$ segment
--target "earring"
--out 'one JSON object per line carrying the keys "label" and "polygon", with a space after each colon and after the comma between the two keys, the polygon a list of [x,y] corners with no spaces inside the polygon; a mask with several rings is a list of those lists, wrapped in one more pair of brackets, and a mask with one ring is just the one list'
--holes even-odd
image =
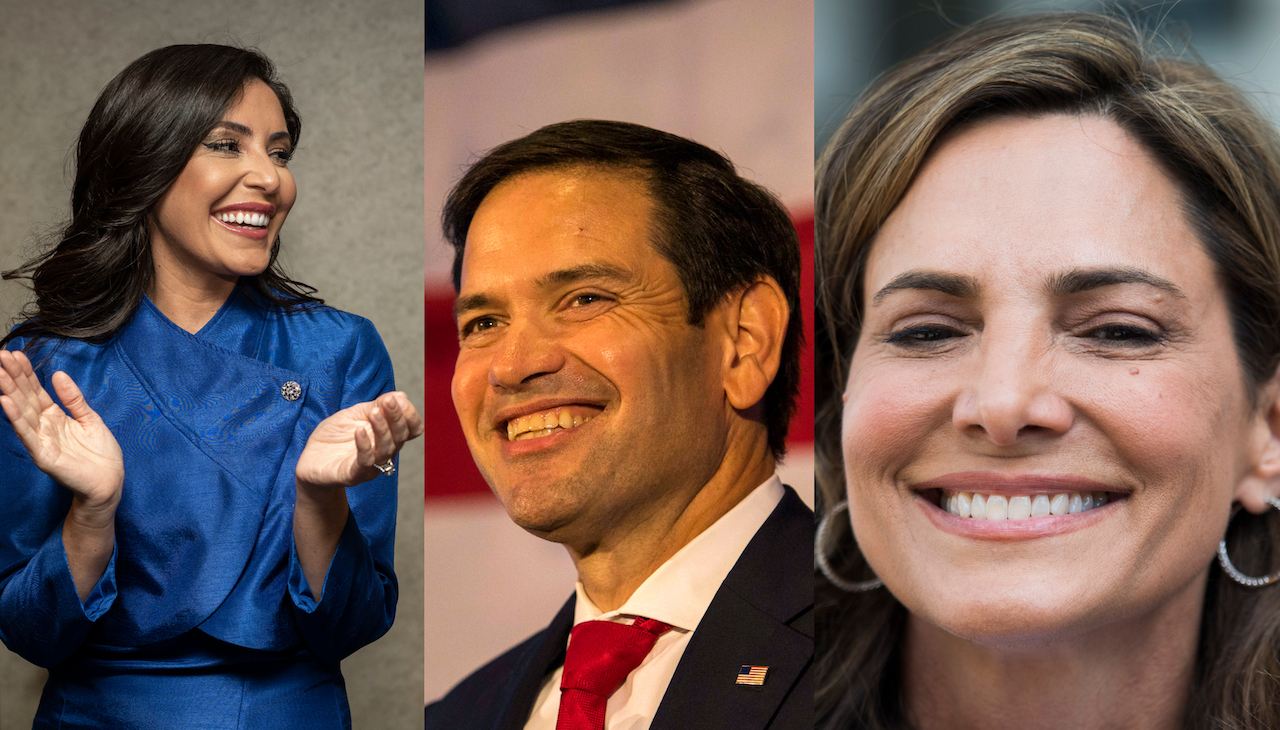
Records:
{"label": "earring", "polygon": [[[1280,572],[1261,577],[1252,577],[1244,575],[1233,565],[1228,557],[1225,533],[1218,549],[1218,557],[1220,565],[1229,577],[1238,583],[1247,587],[1261,587],[1277,582],[1280,578]],[[1263,500],[1273,508],[1280,509],[1280,499],[1273,497],[1267,497]]]}
{"label": "earring", "polygon": [[825,543],[829,520],[831,516],[848,510],[847,500],[842,500],[826,515],[819,521],[815,542],[814,553],[817,567],[830,582],[842,590],[849,592],[862,592],[872,590],[880,587],[884,584],[877,578],[865,581],[850,581],[835,574],[824,553],[823,547]]}

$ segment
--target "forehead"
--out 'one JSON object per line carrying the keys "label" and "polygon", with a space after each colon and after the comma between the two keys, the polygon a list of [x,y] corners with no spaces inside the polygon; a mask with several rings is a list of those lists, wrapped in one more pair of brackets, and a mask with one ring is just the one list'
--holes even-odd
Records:
{"label": "forehead", "polygon": [[285,127],[283,109],[275,93],[266,83],[259,79],[251,78],[245,84],[240,94],[234,99],[224,115],[224,119],[231,121],[242,121],[246,119],[264,119],[273,124],[273,129],[263,131],[274,132]]}
{"label": "forehead", "polygon": [[1070,269],[1113,267],[1139,268],[1176,281],[1213,287],[1212,265],[1185,217],[1182,191],[1145,149],[1111,120],[1087,116],[1051,115],[1037,118],[1003,117],[981,122],[944,141],[927,159],[909,190],[882,227],[870,253],[864,291],[870,296],[901,272],[915,268],[949,270],[1023,289],[1037,287],[1053,274]]}
{"label": "forehead", "polygon": [[652,265],[660,258],[650,242],[652,202],[642,177],[627,172],[586,168],[529,172],[503,181],[484,198],[471,221],[463,254],[461,287],[464,292],[476,287],[536,280],[547,273],[596,263],[632,270]]}

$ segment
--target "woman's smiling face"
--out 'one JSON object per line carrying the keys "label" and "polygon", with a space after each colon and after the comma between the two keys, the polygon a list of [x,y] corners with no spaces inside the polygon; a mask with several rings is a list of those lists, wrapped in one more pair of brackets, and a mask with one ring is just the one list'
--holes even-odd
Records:
{"label": "woman's smiling face", "polygon": [[[851,520],[861,550],[884,583],[913,614],[964,638],[1000,643],[1068,636],[1146,613],[1179,597],[1198,601],[1234,498],[1256,503],[1274,446],[1263,410],[1251,408],[1224,297],[1211,261],[1186,219],[1180,190],[1146,150],[1110,120],[1092,116],[1000,117],[966,127],[937,146],[875,239],[863,281],[865,319],[849,373],[842,436]],[[1102,507],[1071,509],[1072,496],[1106,492]]]}
{"label": "woman's smiling face", "polygon": [[182,172],[156,206],[151,219],[152,249],[158,283],[206,289],[212,281],[215,288],[232,286],[239,277],[259,274],[269,266],[271,248],[296,198],[296,186],[287,165],[293,151],[280,102],[267,84],[255,79],[246,83],[240,96],[192,154]]}

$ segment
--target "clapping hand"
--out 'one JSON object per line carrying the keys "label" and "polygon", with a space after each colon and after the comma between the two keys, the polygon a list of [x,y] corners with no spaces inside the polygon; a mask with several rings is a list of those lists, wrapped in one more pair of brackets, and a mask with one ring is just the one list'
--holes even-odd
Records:
{"label": "clapping hand", "polygon": [[322,421],[310,436],[297,464],[295,474],[299,486],[314,488],[354,486],[379,476],[381,472],[375,465],[389,463],[406,442],[422,435],[424,428],[422,419],[405,394],[397,391],[381,395],[373,401],[360,403],[337,412]]}
{"label": "clapping hand", "polygon": [[120,498],[124,475],[123,455],[117,441],[100,417],[89,406],[71,377],[60,370],[52,375],[52,384],[66,411],[59,407],[40,384],[27,357],[21,352],[0,351],[0,404],[19,438],[38,468],[74,493],[78,516],[96,522],[112,520]]}

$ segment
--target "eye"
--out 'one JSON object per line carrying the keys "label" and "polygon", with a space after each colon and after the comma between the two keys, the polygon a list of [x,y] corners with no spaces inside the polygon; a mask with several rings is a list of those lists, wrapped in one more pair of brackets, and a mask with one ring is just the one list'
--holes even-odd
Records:
{"label": "eye", "polygon": [[292,148],[284,148],[282,149],[274,150],[269,153],[281,166],[286,166],[292,160],[294,152]]}
{"label": "eye", "polygon": [[471,336],[484,333],[497,327],[500,323],[497,319],[491,316],[481,316],[467,321],[460,327],[459,334],[459,339],[465,339]]}
{"label": "eye", "polygon": [[923,348],[938,344],[946,340],[963,336],[963,333],[949,327],[931,324],[908,327],[891,333],[884,338],[885,343],[906,347]]}
{"label": "eye", "polygon": [[1162,343],[1163,339],[1160,334],[1139,326],[1130,324],[1109,324],[1086,331],[1085,336],[1108,345],[1121,346],[1144,346]]}
{"label": "eye", "polygon": [[612,311],[619,303],[619,297],[609,292],[598,289],[576,289],[565,293],[559,300],[555,307],[555,315],[564,322],[586,322],[591,321]]}
{"label": "eye", "polygon": [[607,296],[597,293],[584,293],[574,296],[570,302],[570,306],[575,306],[580,307],[608,300]]}
{"label": "eye", "polygon": [[216,141],[208,142],[203,143],[205,147],[212,151],[217,152],[234,154],[239,152],[239,143],[235,140],[220,140]]}

